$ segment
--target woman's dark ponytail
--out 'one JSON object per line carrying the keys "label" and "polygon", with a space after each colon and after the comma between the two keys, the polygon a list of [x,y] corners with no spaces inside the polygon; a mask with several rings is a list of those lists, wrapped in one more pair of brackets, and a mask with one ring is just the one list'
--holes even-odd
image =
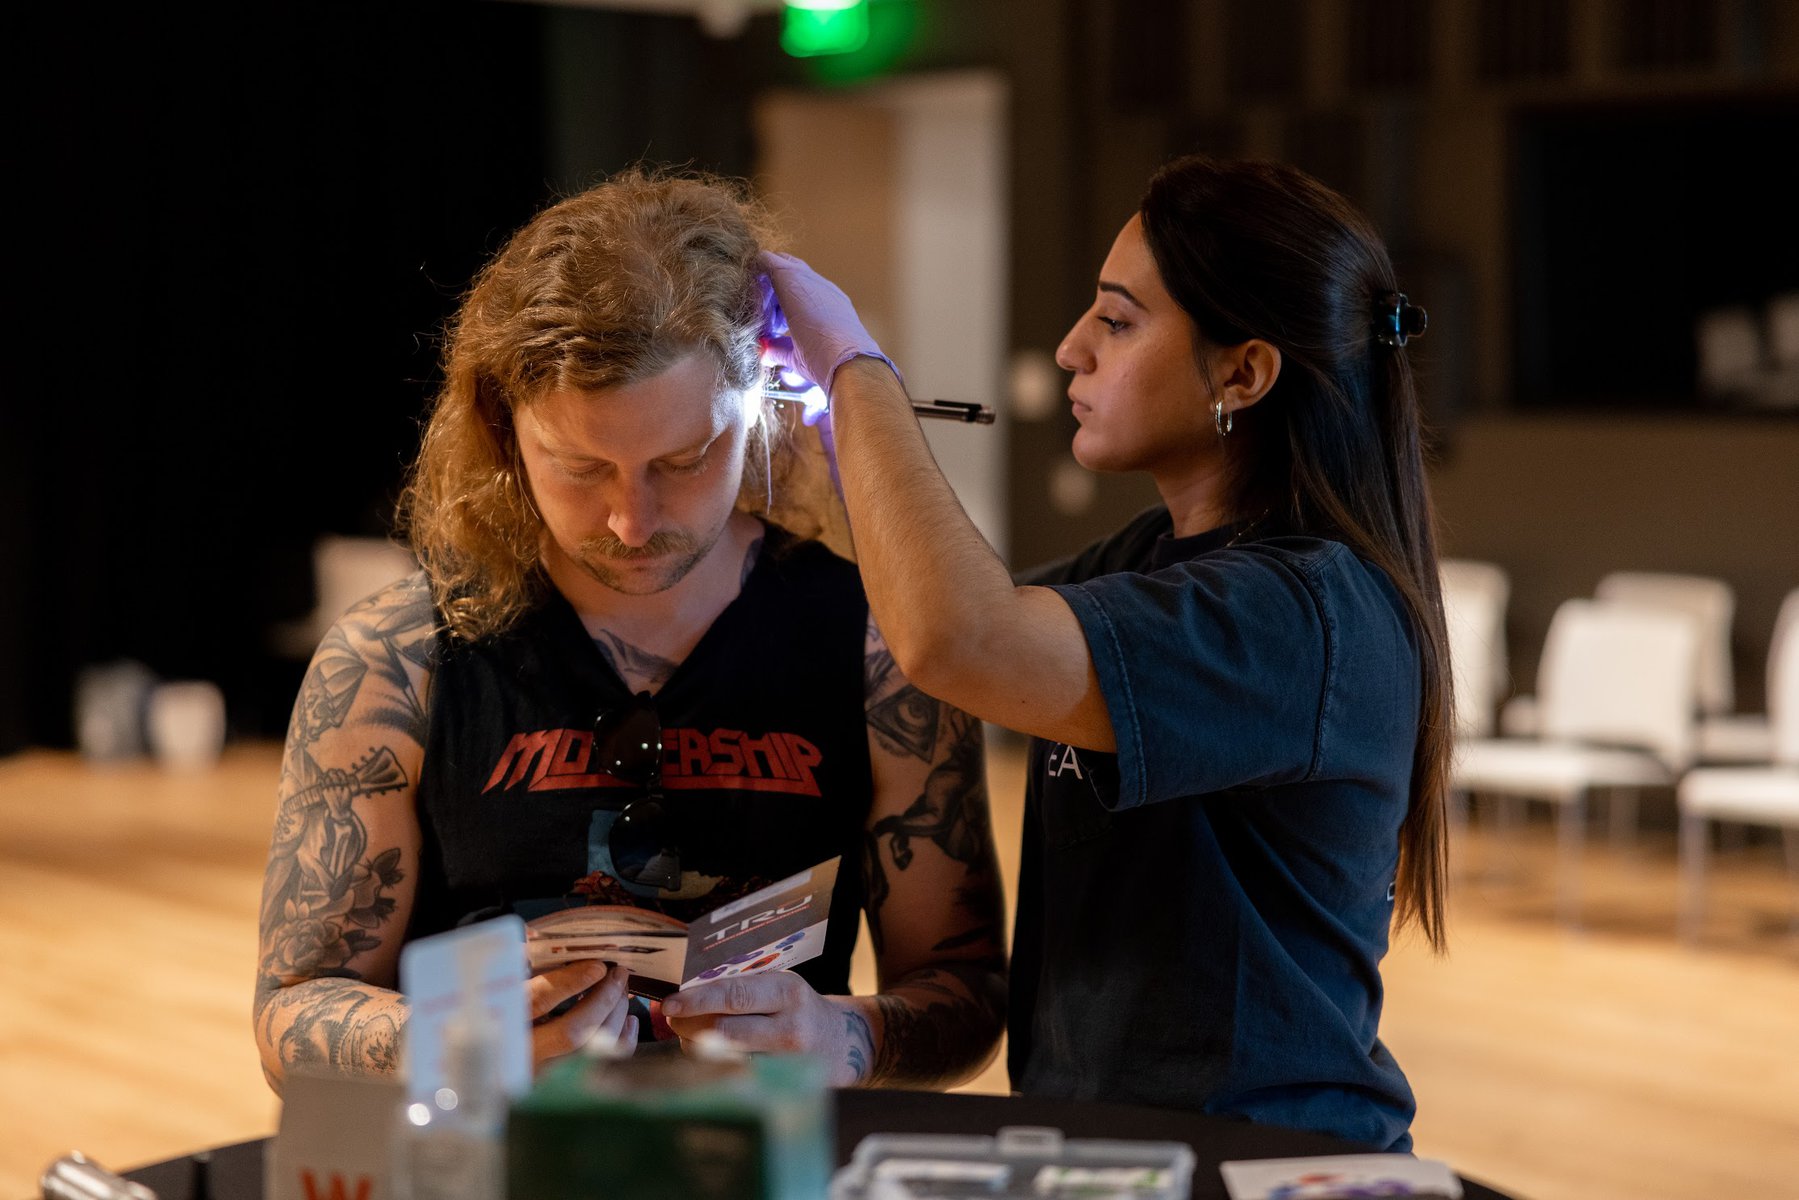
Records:
{"label": "woman's dark ponytail", "polygon": [[1145,236],[1166,288],[1194,322],[1201,343],[1227,347],[1257,337],[1282,351],[1282,372],[1263,400],[1238,414],[1254,459],[1238,468],[1236,510],[1279,512],[1288,528],[1338,539],[1385,572],[1402,595],[1419,642],[1423,701],[1408,812],[1401,830],[1397,915],[1400,926],[1416,922],[1434,949],[1443,950],[1446,879],[1445,805],[1451,749],[1453,701],[1430,498],[1424,468],[1423,428],[1406,346],[1428,326],[1427,313],[1400,290],[1383,243],[1371,225],[1342,197],[1295,168],[1277,163],[1220,161],[1194,155],[1169,163],[1153,177],[1140,209]]}

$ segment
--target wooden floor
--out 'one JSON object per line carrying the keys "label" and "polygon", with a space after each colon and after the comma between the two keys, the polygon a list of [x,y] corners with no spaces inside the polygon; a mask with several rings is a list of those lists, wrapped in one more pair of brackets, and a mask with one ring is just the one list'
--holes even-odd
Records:
{"label": "wooden floor", "polygon": [[[1418,1092],[1417,1150],[1528,1200],[1715,1200],[1799,1194],[1799,941],[1787,924],[1794,899],[1775,846],[1759,838],[1716,858],[1705,939],[1691,947],[1675,939],[1672,838],[1645,835],[1626,853],[1596,838],[1585,859],[1586,906],[1578,933],[1555,921],[1553,842],[1540,818],[1504,838],[1477,821],[1460,850],[1450,957],[1436,960],[1415,945],[1399,945],[1387,961],[1388,1004],[1383,1033]],[[67,754],[33,753],[0,760],[0,1104],[0,1199],[32,1195],[41,1164],[72,1147],[116,1168],[271,1132],[277,1109],[258,1072],[248,1022],[255,914],[279,749],[235,748],[216,771],[181,777],[146,766],[92,770]],[[1014,872],[1021,766],[1018,752],[1001,750],[991,765],[1002,841]],[[974,1086],[1004,1091],[998,1067]]]}

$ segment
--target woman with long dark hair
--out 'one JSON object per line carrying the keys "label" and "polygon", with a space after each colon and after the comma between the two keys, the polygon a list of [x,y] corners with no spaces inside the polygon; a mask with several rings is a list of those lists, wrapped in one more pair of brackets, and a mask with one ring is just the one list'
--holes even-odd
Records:
{"label": "woman with long dark hair", "polygon": [[1379,1148],[1408,1149],[1414,1103],[1406,1078],[1377,1036],[1389,929],[1413,924],[1437,950],[1444,946],[1444,797],[1452,699],[1418,410],[1406,348],[1426,317],[1401,291],[1380,238],[1346,200],[1290,166],[1190,158],[1159,170],[1102,267],[1094,301],[1057,349],[1078,426],[1072,452],[1089,470],[1149,472],[1163,503],[1077,556],[1015,582],[966,517],[933,462],[900,385],[841,293],[794,258],[764,258],[791,334],[795,368],[826,386],[853,537],[870,602],[899,665],[922,690],[1033,739],[1014,954],[1009,1056],[1014,1088],[1027,1093],[1179,1106],[1330,1133]]}

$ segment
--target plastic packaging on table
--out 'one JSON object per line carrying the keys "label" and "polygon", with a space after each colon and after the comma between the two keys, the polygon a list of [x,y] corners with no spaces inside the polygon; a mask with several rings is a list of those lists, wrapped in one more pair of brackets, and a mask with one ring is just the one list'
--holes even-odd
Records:
{"label": "plastic packaging on table", "polygon": [[891,1200],[1029,1197],[1046,1200],[1188,1200],[1196,1160],[1192,1149],[1184,1143],[1102,1139],[1065,1139],[1060,1129],[1037,1127],[1005,1127],[993,1136],[885,1134],[869,1135],[858,1144],[850,1163],[835,1173],[830,1200]]}

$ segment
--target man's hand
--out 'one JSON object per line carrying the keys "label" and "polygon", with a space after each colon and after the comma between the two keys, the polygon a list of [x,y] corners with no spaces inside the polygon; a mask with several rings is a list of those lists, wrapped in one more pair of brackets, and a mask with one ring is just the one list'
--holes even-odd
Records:
{"label": "man's hand", "polygon": [[844,997],[828,998],[820,995],[798,975],[787,971],[772,971],[760,974],[713,982],[691,987],[662,1000],[662,1013],[685,1044],[706,1030],[715,1030],[737,1046],[751,1051],[807,1053],[825,1061],[829,1086],[852,1086],[865,1080],[874,1057],[871,1030],[866,1017]]}
{"label": "man's hand", "polygon": [[[633,1052],[638,1038],[637,1019],[629,1015],[628,970],[622,967],[608,968],[604,961],[588,960],[552,968],[527,980],[528,1005],[533,1021],[532,1033],[534,1066],[539,1069],[550,1061],[582,1048],[596,1038],[616,1043],[624,1054]],[[557,1006],[575,996],[582,997],[566,1011],[550,1017]]]}

